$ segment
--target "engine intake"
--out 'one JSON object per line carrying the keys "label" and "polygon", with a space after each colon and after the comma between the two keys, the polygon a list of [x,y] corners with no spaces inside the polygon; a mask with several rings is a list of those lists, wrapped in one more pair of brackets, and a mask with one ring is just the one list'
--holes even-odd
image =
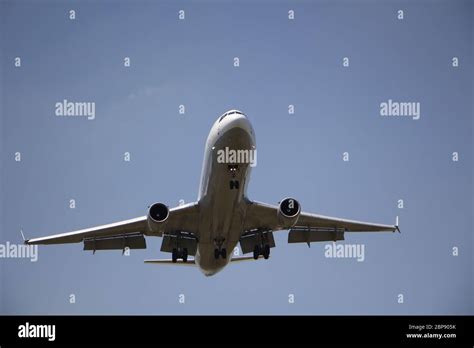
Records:
{"label": "engine intake", "polygon": [[169,216],[169,208],[165,204],[161,203],[155,203],[150,206],[148,213],[148,224],[150,231],[156,234],[161,235],[166,224],[167,220]]}
{"label": "engine intake", "polygon": [[282,228],[286,229],[291,227],[295,225],[299,217],[301,210],[300,205],[298,201],[292,198],[284,198],[280,203],[278,212],[279,218],[280,223]]}

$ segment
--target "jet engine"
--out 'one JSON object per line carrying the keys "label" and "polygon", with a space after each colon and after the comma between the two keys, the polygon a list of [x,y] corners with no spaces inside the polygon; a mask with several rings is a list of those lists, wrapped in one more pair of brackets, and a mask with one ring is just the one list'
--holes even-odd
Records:
{"label": "jet engine", "polygon": [[169,216],[169,208],[165,204],[161,203],[153,203],[149,208],[147,219],[148,221],[148,226],[150,231],[155,234],[161,235],[166,224],[167,220]]}
{"label": "jet engine", "polygon": [[282,228],[287,229],[293,227],[296,223],[299,217],[301,210],[300,205],[298,201],[292,198],[284,198],[280,203],[278,211],[278,218]]}

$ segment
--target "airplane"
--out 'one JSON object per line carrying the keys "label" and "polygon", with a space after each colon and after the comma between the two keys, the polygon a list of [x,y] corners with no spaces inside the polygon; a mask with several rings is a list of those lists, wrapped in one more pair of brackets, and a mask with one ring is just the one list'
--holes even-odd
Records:
{"label": "airplane", "polygon": [[[288,229],[288,243],[306,243],[344,240],[344,232],[398,232],[398,217],[395,225],[378,224],[338,218],[302,212],[300,204],[296,199],[290,197],[282,199],[277,205],[263,203],[249,199],[246,193],[253,164],[250,160],[252,156],[243,156],[250,151],[256,151],[256,137],[249,119],[240,110],[230,110],[221,115],[212,126],[206,142],[198,197],[196,202],[176,206],[170,209],[166,204],[159,202],[148,206],[147,215],[127,220],[71,232],[30,239],[23,238],[25,244],[32,245],[41,244],[84,243],[84,250],[109,250],[146,249],[146,237],[162,237],[161,252],[171,252],[172,259],[145,260],[144,263],[197,266],[204,275],[211,276],[220,271],[231,262],[236,262],[269,258],[271,249],[275,247],[273,232]],[[243,254],[254,253],[250,256],[234,257],[231,252],[239,242]],[[236,154],[242,154],[242,158],[236,158]],[[224,150],[228,156],[223,156]]]}

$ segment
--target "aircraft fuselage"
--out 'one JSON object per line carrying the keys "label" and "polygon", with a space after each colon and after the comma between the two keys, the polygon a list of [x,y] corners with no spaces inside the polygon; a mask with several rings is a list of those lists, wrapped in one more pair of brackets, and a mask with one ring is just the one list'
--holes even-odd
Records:
{"label": "aircraft fuselage", "polygon": [[[199,241],[195,257],[195,263],[205,275],[213,275],[226,266],[230,261],[232,253],[242,234],[246,207],[245,202],[246,192],[253,162],[250,164],[250,159],[256,160],[256,141],[253,129],[247,117],[238,111],[230,111],[219,118],[212,127],[206,142],[199,194],[198,199],[200,210]],[[215,257],[216,248],[227,252],[226,257]],[[234,158],[224,155],[229,153],[234,154]]]}

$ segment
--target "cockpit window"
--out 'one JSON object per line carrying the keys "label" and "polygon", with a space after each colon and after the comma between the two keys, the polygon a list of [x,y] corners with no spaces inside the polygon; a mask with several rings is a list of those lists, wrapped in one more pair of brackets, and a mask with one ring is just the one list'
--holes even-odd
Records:
{"label": "cockpit window", "polygon": [[227,113],[223,115],[219,118],[219,122],[220,122],[229,114]]}
{"label": "cockpit window", "polygon": [[243,113],[237,110],[234,110],[227,112],[224,114],[219,118],[219,122],[221,122],[225,117],[229,115],[234,114],[244,115]]}

